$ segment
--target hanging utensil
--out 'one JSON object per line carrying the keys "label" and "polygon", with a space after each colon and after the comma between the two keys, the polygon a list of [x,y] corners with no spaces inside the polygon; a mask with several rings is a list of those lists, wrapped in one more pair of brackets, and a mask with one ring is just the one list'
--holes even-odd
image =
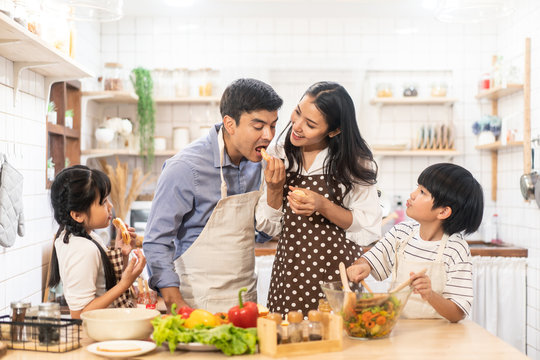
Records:
{"label": "hanging utensil", "polygon": [[343,262],[339,262],[339,268],[340,276],[344,293],[343,312],[347,314],[354,314],[354,309],[356,302],[356,293],[352,292],[351,288],[350,288],[347,275],[345,266]]}

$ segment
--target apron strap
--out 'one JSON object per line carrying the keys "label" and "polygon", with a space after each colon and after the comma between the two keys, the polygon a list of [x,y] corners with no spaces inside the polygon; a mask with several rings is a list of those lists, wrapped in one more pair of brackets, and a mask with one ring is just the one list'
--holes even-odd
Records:
{"label": "apron strap", "polygon": [[439,246],[438,252],[437,256],[436,261],[441,261],[449,236],[448,234],[444,233],[444,234],[441,240],[441,244]]}
{"label": "apron strap", "polygon": [[220,152],[220,166],[221,188],[221,197],[222,199],[227,197],[227,186],[224,177],[223,172],[223,168],[222,168],[224,160],[224,148],[225,150],[224,142],[223,125],[218,132],[217,136],[218,138],[218,145]]}

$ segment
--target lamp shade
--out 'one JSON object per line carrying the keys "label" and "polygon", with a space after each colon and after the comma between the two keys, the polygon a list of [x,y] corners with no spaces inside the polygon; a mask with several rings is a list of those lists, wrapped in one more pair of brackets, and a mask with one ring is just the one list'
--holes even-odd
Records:
{"label": "lamp shade", "polygon": [[494,20],[511,14],[515,9],[514,0],[441,0],[435,11],[435,16],[439,21],[454,23],[475,23],[490,20]]}
{"label": "lamp shade", "polygon": [[110,21],[115,21],[119,19],[123,16],[123,0],[44,0],[43,5],[46,10],[64,15],[69,19],[81,21],[99,21],[103,22]]}

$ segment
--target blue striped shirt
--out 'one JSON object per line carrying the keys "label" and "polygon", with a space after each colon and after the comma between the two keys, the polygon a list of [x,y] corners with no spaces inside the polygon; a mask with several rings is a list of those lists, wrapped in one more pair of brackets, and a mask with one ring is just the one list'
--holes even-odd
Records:
{"label": "blue striped shirt", "polygon": [[[217,134],[222,123],[214,125],[207,137],[199,139],[164,163],[147,223],[143,246],[150,274],[150,286],[154,288],[175,287],[180,286],[179,278],[174,269],[174,260],[181,256],[194,242],[202,231],[221,196],[220,191],[220,159]],[[229,196],[259,190],[261,179],[261,164],[242,159],[238,166],[233,164],[225,151],[223,170],[224,177],[227,184]],[[261,243],[271,238],[261,233],[253,240]]]}

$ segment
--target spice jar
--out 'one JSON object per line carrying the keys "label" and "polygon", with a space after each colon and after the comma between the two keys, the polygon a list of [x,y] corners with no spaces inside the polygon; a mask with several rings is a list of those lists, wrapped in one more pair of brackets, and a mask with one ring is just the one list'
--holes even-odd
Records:
{"label": "spice jar", "polygon": [[266,317],[267,319],[275,322],[276,324],[277,340],[277,344],[281,344],[284,340],[283,329],[281,325],[282,321],[282,318],[281,314],[277,313],[269,313]]}
{"label": "spice jar", "polygon": [[[31,304],[30,302],[20,301],[11,302],[12,316],[11,321],[19,323],[24,323],[27,309],[30,308]],[[11,339],[14,341],[24,341],[25,339],[24,328],[24,324],[12,324],[11,331]]]}
{"label": "spice jar", "polygon": [[122,65],[118,63],[104,63],[104,91],[119,91],[123,90],[123,86]]}
{"label": "spice jar", "polygon": [[416,84],[412,83],[405,83],[403,89],[403,96],[406,97],[414,97],[418,95],[417,86]]}
{"label": "spice jar", "polygon": [[302,313],[298,311],[290,311],[287,316],[287,319],[289,323],[287,333],[288,331],[288,339],[289,343],[295,343],[303,341],[303,330],[301,324],[303,317]]}
{"label": "spice jar", "polygon": [[432,84],[431,89],[431,96],[436,97],[445,97],[447,94],[447,84],[444,82],[436,82]]}
{"label": "spice jar", "polygon": [[379,97],[391,97],[393,96],[392,85],[389,83],[378,83],[376,87],[376,96]]}
{"label": "spice jar", "polygon": [[308,313],[308,321],[309,319],[308,328],[308,341],[313,341],[322,340],[322,333],[323,335],[322,326],[322,312],[315,310],[310,310]]}
{"label": "spice jar", "polygon": [[40,344],[50,345],[59,343],[60,335],[59,327],[61,315],[60,310],[60,303],[53,303],[43,303],[39,305],[38,310],[37,321],[39,325],[39,333],[38,337]]}

